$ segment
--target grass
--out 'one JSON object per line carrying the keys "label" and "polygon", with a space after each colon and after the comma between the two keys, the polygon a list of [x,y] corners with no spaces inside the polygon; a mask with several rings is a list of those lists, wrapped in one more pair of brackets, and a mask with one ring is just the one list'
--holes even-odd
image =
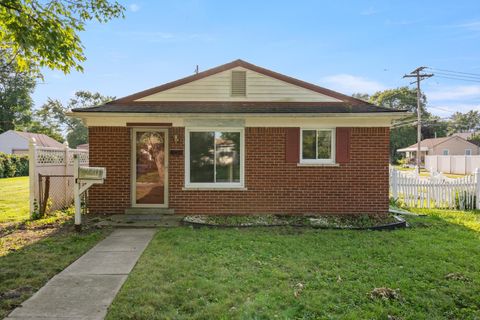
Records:
{"label": "grass", "polygon": [[428,217],[407,217],[412,228],[388,232],[340,230],[319,230],[287,228],[221,229],[203,229],[181,228],[160,230],[147,248],[110,308],[107,319],[388,319],[464,319],[480,319],[480,228],[479,213],[432,210],[417,210],[426,213]]}
{"label": "grass", "polygon": [[13,178],[0,178],[0,223],[21,221],[29,219],[29,177],[17,177]]}
{"label": "grass", "polygon": [[[453,174],[443,173],[444,176],[450,178],[461,178],[465,177],[465,175],[459,174]],[[397,165],[394,168],[400,171],[413,171],[416,169],[414,168],[404,167]],[[423,168],[421,168],[420,172],[420,176],[426,177],[430,177],[431,175],[431,173],[425,169]]]}
{"label": "grass", "polygon": [[76,233],[73,228],[71,213],[56,213],[56,215],[39,220],[31,221],[4,228],[0,225],[0,320],[12,310],[39,289],[52,277],[58,273],[92,247],[106,235],[108,231],[89,228],[87,223],[86,229],[81,233]]}

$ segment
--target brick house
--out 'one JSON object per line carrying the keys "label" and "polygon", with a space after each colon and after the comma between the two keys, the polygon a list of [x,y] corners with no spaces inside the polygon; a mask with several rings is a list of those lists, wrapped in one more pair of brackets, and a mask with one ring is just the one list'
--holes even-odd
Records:
{"label": "brick house", "polygon": [[319,214],[385,214],[388,210],[389,128],[392,120],[403,117],[406,113],[384,108],[256,66],[241,60],[236,61],[98,106],[73,110],[71,115],[83,119],[89,130],[90,165],[107,167],[106,184],[94,186],[89,193],[89,210],[99,213],[122,213],[133,208],[172,208],[176,214]]}

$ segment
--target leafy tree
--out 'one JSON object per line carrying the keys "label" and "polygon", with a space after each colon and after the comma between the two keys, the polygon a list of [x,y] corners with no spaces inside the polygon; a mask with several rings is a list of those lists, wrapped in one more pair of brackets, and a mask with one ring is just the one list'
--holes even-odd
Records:
{"label": "leafy tree", "polygon": [[352,94],[352,98],[353,97],[357,99],[363,100],[368,102],[370,99],[370,95],[366,93],[356,93]]}
{"label": "leafy tree", "polygon": [[60,70],[67,73],[74,69],[82,71],[81,63],[86,60],[78,33],[85,30],[85,25],[87,21],[95,20],[102,23],[118,17],[123,17],[125,8],[116,1],[111,3],[107,0],[53,0],[49,1],[39,0],[0,0],[0,48],[9,48],[8,60],[13,63],[22,71],[37,71],[42,67]]}
{"label": "leafy tree", "polygon": [[480,111],[472,110],[465,113],[455,112],[450,118],[448,130],[449,134],[460,132],[480,131]]}
{"label": "leafy tree", "polygon": [[105,103],[114,99],[114,97],[104,96],[98,93],[93,93],[86,91],[77,91],[74,96],[68,101],[67,105],[63,105],[59,100],[49,98],[47,102],[37,111],[36,115],[41,123],[45,126],[55,127],[67,132],[66,137],[70,147],[75,148],[78,144],[88,143],[88,131],[80,119],[70,117],[65,114],[70,110],[76,108],[80,108],[94,106]]}
{"label": "leafy tree", "polygon": [[429,138],[440,137],[444,137],[448,135],[448,125],[449,125],[448,121],[442,120],[440,117],[429,114],[429,115],[426,119],[422,119],[422,136],[424,139]]}
{"label": "leafy tree", "polygon": [[[31,109],[33,105],[33,101],[31,95],[36,85],[35,78],[31,73],[18,71],[16,64],[6,60],[10,50],[0,48],[0,133],[9,130],[17,129],[19,127],[27,125],[31,120]],[[0,34],[2,32],[0,26]]]}
{"label": "leafy tree", "polygon": [[[415,89],[404,87],[386,90],[377,92],[370,97],[370,102],[374,104],[393,109],[400,110],[406,110],[414,113],[410,116],[405,118],[393,125],[390,136],[390,157],[393,162],[397,161],[400,157],[396,150],[413,144],[417,142],[416,112],[417,108],[417,93]],[[422,94],[421,101],[422,131],[422,139],[431,138],[436,136],[440,137],[446,135],[446,123],[439,118],[430,114],[426,109],[427,101],[426,96]]]}
{"label": "leafy tree", "polygon": [[473,143],[478,146],[480,146],[480,132],[478,132],[474,134],[467,140]]}
{"label": "leafy tree", "polygon": [[23,128],[19,128],[19,129],[34,133],[39,133],[44,134],[58,141],[63,143],[65,140],[60,130],[57,126],[53,125],[45,124],[40,121],[36,120],[36,116],[34,113],[33,120],[27,126]]}
{"label": "leafy tree", "polygon": [[[382,91],[377,92],[370,97],[370,102],[385,107],[392,109],[401,110],[405,110],[413,112],[416,112],[417,106],[417,90],[405,86],[394,89],[390,89]],[[426,111],[426,107],[427,101],[426,96],[422,93],[421,101],[422,117]]]}

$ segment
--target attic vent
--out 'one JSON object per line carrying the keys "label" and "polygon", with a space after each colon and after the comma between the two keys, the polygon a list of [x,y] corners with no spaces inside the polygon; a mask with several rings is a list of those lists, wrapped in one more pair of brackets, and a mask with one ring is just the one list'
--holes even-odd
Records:
{"label": "attic vent", "polygon": [[242,97],[246,96],[246,71],[232,71],[231,78],[231,95],[237,97],[244,96]]}

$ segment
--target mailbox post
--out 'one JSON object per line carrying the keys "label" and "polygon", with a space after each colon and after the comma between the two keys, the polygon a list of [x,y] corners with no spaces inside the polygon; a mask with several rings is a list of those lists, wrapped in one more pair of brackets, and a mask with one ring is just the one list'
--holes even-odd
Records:
{"label": "mailbox post", "polygon": [[103,184],[104,180],[106,177],[106,169],[101,167],[80,167],[79,162],[78,155],[74,153],[73,158],[73,164],[74,186],[74,199],[75,215],[74,219],[75,223],[75,229],[80,232],[81,228],[81,202],[80,198],[81,194],[94,184]]}

